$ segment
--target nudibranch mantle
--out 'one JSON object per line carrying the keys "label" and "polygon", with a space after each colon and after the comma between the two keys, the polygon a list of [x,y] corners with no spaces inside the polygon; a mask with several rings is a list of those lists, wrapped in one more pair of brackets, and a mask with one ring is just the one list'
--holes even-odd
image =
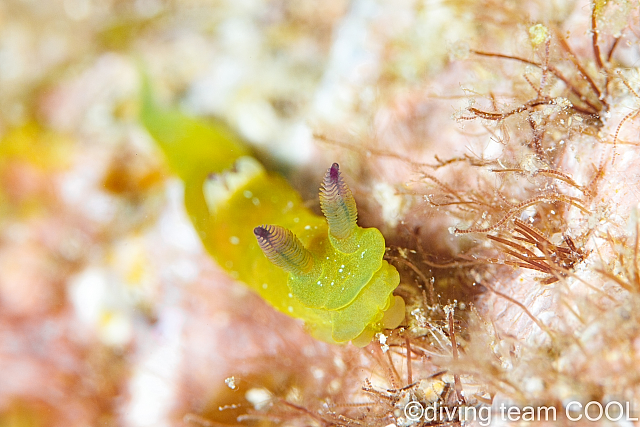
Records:
{"label": "nudibranch mantle", "polygon": [[358,345],[366,345],[377,331],[397,326],[404,318],[404,301],[392,293],[399,283],[398,271],[383,259],[385,244],[382,234],[375,228],[361,228],[356,224],[357,213],[351,192],[343,181],[336,163],[328,171],[320,192],[321,207],[327,219],[317,216],[306,207],[298,194],[279,176],[267,173],[255,159],[246,156],[238,158],[233,167],[208,177],[202,186],[210,217],[207,247],[216,260],[235,278],[243,282],[259,293],[264,299],[281,312],[303,320],[314,336],[325,341],[341,343],[351,341]]}
{"label": "nudibranch mantle", "polygon": [[[338,342],[353,340],[357,343],[368,343],[373,333],[385,326],[395,327],[404,317],[404,304],[400,297],[394,298],[392,293],[399,283],[399,276],[396,269],[383,260],[385,244],[382,234],[375,228],[363,229],[356,224],[357,212],[353,196],[340,175],[339,166],[335,163],[327,172],[320,191],[321,205],[328,227],[316,227],[313,238],[303,237],[306,244],[301,241],[294,232],[280,225],[267,225],[255,227],[254,233],[261,249],[271,262],[288,273],[287,283],[293,297],[305,307],[329,316],[327,326],[331,327],[331,340]],[[395,307],[385,318],[385,311]]]}
{"label": "nudibranch mantle", "polygon": [[[288,315],[304,320],[306,326],[316,338],[333,343],[351,342],[361,346],[368,344],[377,331],[398,326],[405,317],[404,300],[392,294],[399,282],[398,271],[382,259],[385,249],[384,239],[378,230],[358,228],[356,203],[336,164],[329,169],[321,186],[320,201],[324,217],[316,215],[308,209],[298,193],[279,175],[266,172],[259,162],[249,156],[250,150],[220,122],[211,123],[188,117],[175,110],[162,110],[154,103],[148,79],[143,76],[141,120],[167,157],[168,163],[183,181],[185,206],[193,225],[207,251],[231,276],[249,286],[274,308]],[[267,248],[269,259],[259,244],[260,239],[273,239],[274,248]],[[257,227],[263,227],[263,231],[253,234]]]}
{"label": "nudibranch mantle", "polygon": [[353,235],[355,251],[349,253],[340,251],[335,244],[333,239],[329,237],[329,244],[325,241],[310,250],[315,254],[314,259],[315,263],[323,268],[316,268],[306,274],[291,274],[288,283],[294,295],[306,306],[331,310],[342,309],[353,301],[381,267],[385,248],[384,239],[378,229],[358,229],[357,237]]}

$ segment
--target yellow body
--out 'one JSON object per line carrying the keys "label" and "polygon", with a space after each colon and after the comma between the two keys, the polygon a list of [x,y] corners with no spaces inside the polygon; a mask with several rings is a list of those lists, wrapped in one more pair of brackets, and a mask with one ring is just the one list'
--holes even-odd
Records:
{"label": "yellow body", "polygon": [[[184,116],[176,112],[163,112],[156,109],[151,101],[149,89],[145,85],[142,115],[142,121],[163,150],[174,170],[185,182],[185,205],[193,223],[207,250],[225,270],[257,292],[275,308],[284,313],[303,320],[313,335],[327,342],[344,342],[352,340],[359,345],[367,345],[375,332],[398,325],[404,317],[404,303],[400,297],[393,297],[392,292],[400,282],[396,269],[383,260],[384,239],[377,229],[363,229],[357,226],[350,243],[338,249],[335,240],[330,236],[325,218],[314,214],[304,206],[300,197],[282,177],[266,172],[248,153],[246,147],[229,132]],[[253,233],[254,228],[263,224],[273,224],[291,230],[313,255],[315,273],[294,275],[273,264],[263,253]]]}

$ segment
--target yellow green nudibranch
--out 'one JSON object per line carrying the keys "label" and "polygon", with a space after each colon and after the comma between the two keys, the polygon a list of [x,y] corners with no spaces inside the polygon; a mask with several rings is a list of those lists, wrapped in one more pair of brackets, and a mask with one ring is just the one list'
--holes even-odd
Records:
{"label": "yellow green nudibranch", "polygon": [[141,121],[160,146],[173,170],[184,182],[185,208],[207,252],[233,277],[249,286],[277,310],[304,321],[308,329],[316,338],[333,343],[351,342],[361,346],[369,343],[376,332],[399,325],[405,316],[404,301],[392,293],[399,283],[398,271],[383,259],[385,244],[383,236],[376,228],[363,229],[356,224],[357,212],[353,197],[335,164],[328,170],[320,192],[321,208],[326,218],[316,215],[307,208],[298,193],[279,175],[267,172],[249,153],[248,149],[235,135],[220,124],[212,124],[182,115],[179,111],[158,109],[153,101],[148,80],[144,78],[142,88]]}
{"label": "yellow green nudibranch", "polygon": [[[330,327],[331,341],[342,342],[352,340],[357,344],[367,344],[375,333],[385,327],[390,328],[396,327],[404,319],[404,300],[391,294],[399,283],[399,275],[396,269],[384,260],[385,244],[382,234],[375,228],[363,229],[357,225],[357,211],[354,198],[340,173],[338,164],[334,163],[327,172],[320,191],[320,203],[329,228],[314,226],[313,233],[303,233],[306,245],[291,231],[284,227],[276,225],[257,226],[254,230],[259,246],[270,261],[288,273],[288,286],[292,296],[305,307],[316,312],[322,323],[314,325],[317,334],[328,336]],[[309,231],[313,227],[309,225],[302,228]]]}
{"label": "yellow green nudibranch", "polygon": [[315,215],[306,207],[298,194],[280,176],[267,173],[257,161],[250,157],[240,157],[232,168],[217,174],[211,174],[205,181],[203,187],[211,223],[207,245],[214,258],[234,277],[251,287],[276,309],[291,316],[304,320],[307,327],[316,338],[329,342],[340,343],[350,341],[361,346],[369,343],[376,332],[398,326],[404,318],[404,301],[392,293],[399,283],[399,275],[396,269],[384,260],[385,242],[380,232],[374,228],[363,229],[356,224],[357,212],[353,196],[341,177],[337,163],[327,171],[320,193],[321,206],[326,218]]}

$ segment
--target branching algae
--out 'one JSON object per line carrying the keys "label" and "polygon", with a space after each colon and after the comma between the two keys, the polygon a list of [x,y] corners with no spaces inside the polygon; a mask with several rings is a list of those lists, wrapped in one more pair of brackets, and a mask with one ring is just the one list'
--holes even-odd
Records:
{"label": "branching algae", "polygon": [[321,187],[320,202],[325,218],[316,215],[305,207],[299,194],[280,176],[267,172],[249,153],[246,147],[229,132],[170,111],[161,111],[154,106],[146,81],[143,88],[142,122],[164,151],[170,165],[185,183],[185,206],[194,225],[207,250],[231,276],[243,282],[279,311],[304,321],[307,327],[316,338],[333,343],[351,342],[361,346],[368,344],[377,331],[398,326],[404,318],[404,300],[392,293],[399,283],[398,271],[383,259],[386,244],[382,235],[376,228],[362,228],[357,225],[357,211],[354,199],[336,164],[328,170]]}

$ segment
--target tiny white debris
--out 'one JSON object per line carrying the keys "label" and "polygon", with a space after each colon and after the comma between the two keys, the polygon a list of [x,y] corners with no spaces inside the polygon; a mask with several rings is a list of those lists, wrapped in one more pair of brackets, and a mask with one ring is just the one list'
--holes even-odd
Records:
{"label": "tiny white debris", "polygon": [[397,226],[400,218],[404,216],[410,206],[410,199],[403,195],[397,193],[396,189],[387,183],[383,182],[379,182],[374,185],[372,194],[374,199],[382,208],[382,216],[385,223],[392,228]]}
{"label": "tiny white debris", "polygon": [[260,410],[264,408],[270,403],[271,395],[269,391],[263,388],[252,388],[246,392],[245,397],[254,407],[256,410]]}
{"label": "tiny white debris", "polygon": [[376,336],[376,338],[379,342],[381,346],[381,350],[385,353],[389,350],[389,347],[387,343],[387,337],[385,334],[381,333],[377,333]]}
{"label": "tiny white debris", "polygon": [[325,376],[325,372],[320,368],[316,367],[312,367],[310,370],[312,374],[315,379],[321,379]]}
{"label": "tiny white debris", "polygon": [[225,379],[225,383],[230,389],[234,390],[237,388],[235,376],[234,378],[233,376]]}
{"label": "tiny white debris", "polygon": [[243,193],[244,197],[246,198],[250,198],[254,195],[253,194],[251,191],[247,190],[246,189]]}
{"label": "tiny white debris", "polygon": [[520,168],[532,175],[536,174],[538,171],[544,167],[541,163],[537,156],[532,154],[528,154],[530,155],[525,155],[520,164]]}
{"label": "tiny white debris", "polygon": [[531,377],[533,378],[529,378],[524,381],[524,387],[527,392],[532,393],[539,393],[544,390],[544,383],[541,378],[537,377]]}
{"label": "tiny white debris", "polygon": [[236,245],[238,245],[240,241],[240,239],[236,236],[231,236],[229,240],[231,244]]}
{"label": "tiny white debris", "polygon": [[535,47],[544,43],[548,40],[550,36],[548,28],[541,24],[535,24],[529,28],[529,36],[531,44]]}
{"label": "tiny white debris", "polygon": [[535,206],[530,206],[522,211],[520,215],[520,219],[523,221],[534,221],[537,211]]}

